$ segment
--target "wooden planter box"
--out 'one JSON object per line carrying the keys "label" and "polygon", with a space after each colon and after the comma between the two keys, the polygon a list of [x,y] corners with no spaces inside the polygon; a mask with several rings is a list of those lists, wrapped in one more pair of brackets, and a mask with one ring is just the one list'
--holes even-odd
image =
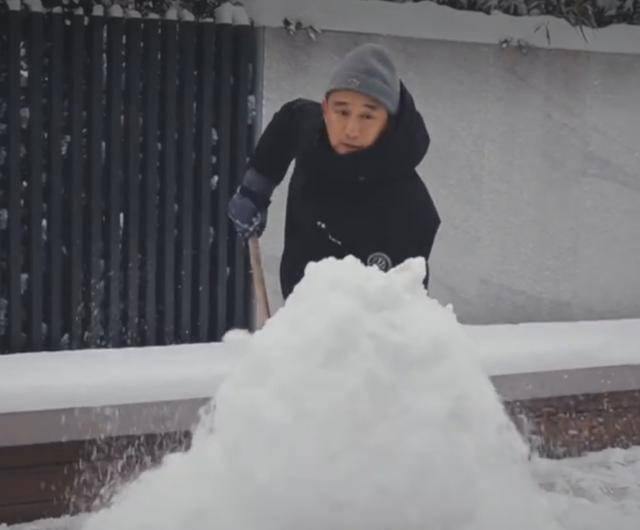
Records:
{"label": "wooden planter box", "polygon": [[159,464],[166,454],[177,451],[186,451],[190,446],[193,430],[198,421],[198,410],[209,403],[209,399],[193,399],[179,401],[146,403],[101,407],[38,411],[0,414],[0,523],[11,524],[92,511],[105,505],[120,486],[138,476],[141,472]]}
{"label": "wooden planter box", "polygon": [[0,522],[10,524],[91,511],[105,504],[121,484],[136,477],[142,471],[160,463],[163,456],[170,452],[188,449],[191,437],[189,432],[170,433],[112,437],[95,440],[57,442],[0,448]]}
{"label": "wooden planter box", "polygon": [[[95,510],[105,505],[119,486],[159,463],[166,454],[190,448],[192,431],[198,420],[198,410],[210,401],[204,398],[186,400],[88,408],[0,414],[0,523],[10,524]],[[506,410],[535,452],[547,457],[567,457],[612,447],[626,448],[640,444],[640,365],[634,365],[493,376],[492,380],[505,405]]]}
{"label": "wooden planter box", "polygon": [[586,452],[597,451],[609,448],[627,448],[640,444],[640,365],[623,365],[619,366],[585,368],[568,370],[494,376],[492,380],[503,400],[507,411],[531,446],[533,450],[545,457],[556,458],[580,456]]}

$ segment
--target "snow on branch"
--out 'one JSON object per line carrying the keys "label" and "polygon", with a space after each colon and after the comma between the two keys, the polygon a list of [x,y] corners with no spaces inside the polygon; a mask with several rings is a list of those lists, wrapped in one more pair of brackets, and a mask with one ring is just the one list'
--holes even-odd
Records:
{"label": "snow on branch", "polygon": [[24,0],[25,5],[26,5],[31,12],[43,12],[43,6],[41,0]]}
{"label": "snow on branch", "polygon": [[5,4],[9,10],[14,10],[18,11],[25,7],[32,11],[64,12],[70,15],[81,9],[86,13],[98,14],[99,10],[101,15],[105,13],[111,16],[134,18],[162,18],[173,17],[177,20],[209,21],[218,20],[215,15],[217,9],[226,4],[229,11],[229,22],[238,25],[249,25],[251,22],[241,2],[237,0],[77,0],[0,0],[0,9]]}
{"label": "snow on branch", "polygon": [[[487,14],[498,12],[515,16],[537,16],[546,15],[564,19],[572,26],[580,28],[585,27],[595,28],[604,27],[614,24],[621,24],[640,25],[640,0],[411,0],[415,2],[430,1],[459,10],[483,12]],[[408,0],[382,0],[388,2],[403,3]]]}
{"label": "snow on branch", "polygon": [[124,12],[122,8],[119,4],[114,4],[108,9],[108,14],[110,17],[121,18],[124,16]]}
{"label": "snow on branch", "polygon": [[216,8],[214,12],[216,22],[222,24],[232,24],[233,20],[233,7],[231,3],[225,2]]}

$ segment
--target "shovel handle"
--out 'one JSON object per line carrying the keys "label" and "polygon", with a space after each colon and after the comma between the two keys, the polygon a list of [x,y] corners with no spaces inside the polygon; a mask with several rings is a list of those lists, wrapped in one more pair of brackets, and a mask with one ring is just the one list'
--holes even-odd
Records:
{"label": "shovel handle", "polygon": [[271,315],[266,287],[265,279],[261,259],[261,255],[258,236],[251,236],[248,241],[250,261],[255,302],[255,328],[260,329]]}

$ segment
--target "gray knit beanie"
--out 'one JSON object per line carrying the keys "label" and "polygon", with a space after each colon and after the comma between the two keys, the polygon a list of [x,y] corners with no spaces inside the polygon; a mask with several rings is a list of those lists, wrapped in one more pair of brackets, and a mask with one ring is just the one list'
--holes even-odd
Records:
{"label": "gray knit beanie", "polygon": [[349,90],[356,91],[373,98],[383,104],[391,114],[395,114],[398,110],[400,98],[400,82],[395,67],[387,50],[382,46],[371,43],[366,43],[350,51],[343,59],[334,71],[327,89],[326,94],[336,90]]}

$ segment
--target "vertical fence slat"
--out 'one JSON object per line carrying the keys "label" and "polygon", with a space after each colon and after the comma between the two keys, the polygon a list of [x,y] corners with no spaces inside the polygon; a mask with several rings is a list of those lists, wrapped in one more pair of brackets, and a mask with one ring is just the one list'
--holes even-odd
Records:
{"label": "vertical fence slat", "polygon": [[215,33],[213,23],[201,23],[199,27],[199,49],[200,53],[198,99],[198,112],[196,158],[196,218],[200,220],[197,232],[197,261],[196,266],[197,298],[196,316],[197,322],[197,338],[199,342],[209,341],[210,319],[211,314],[210,307],[211,253],[210,232],[211,228],[212,196],[211,182],[212,176],[212,136],[211,132],[213,116],[213,80]]}
{"label": "vertical fence slat", "polygon": [[218,73],[216,86],[217,100],[218,160],[218,169],[216,231],[216,327],[215,339],[220,339],[228,327],[227,297],[228,293],[228,248],[229,226],[227,215],[227,205],[229,197],[229,191],[231,148],[230,134],[231,128],[231,102],[232,48],[232,25],[221,23],[218,27],[217,40],[219,44],[216,49],[217,55],[216,69]]}
{"label": "vertical fence slat", "polygon": [[[232,190],[239,185],[246,167],[247,151],[248,116],[249,78],[249,39],[251,35],[251,26],[235,26],[234,31],[235,59],[234,85],[233,153],[232,166],[230,175]],[[233,294],[231,305],[233,313],[233,327],[245,329],[248,325],[246,302],[247,294],[246,270],[247,266],[246,253],[246,246],[243,240],[236,236],[233,242],[232,270]]]}
{"label": "vertical fence slat", "polygon": [[126,253],[125,258],[127,269],[125,279],[126,307],[126,326],[125,343],[129,345],[137,344],[139,337],[139,315],[140,261],[139,257],[140,247],[139,235],[140,227],[140,121],[141,96],[140,87],[141,55],[141,20],[133,18],[126,21],[126,55],[127,59],[126,78],[126,132],[125,136],[126,154],[126,166],[125,181],[126,185],[125,246]]}
{"label": "vertical fence slat", "polygon": [[193,216],[194,168],[193,154],[194,144],[193,126],[194,122],[194,71],[195,23],[190,21],[183,21],[180,26],[180,114],[178,139],[179,139],[179,174],[178,199],[179,207],[178,230],[178,266],[176,279],[177,295],[178,337],[181,342],[189,342],[192,330],[191,305],[193,284],[192,279],[193,226],[194,220]]}
{"label": "vertical fence slat", "polygon": [[29,80],[28,84],[29,128],[28,152],[29,172],[28,182],[29,196],[29,265],[28,269],[29,279],[28,347],[32,351],[41,351],[44,343],[43,331],[43,274],[44,270],[43,219],[43,114],[42,110],[43,100],[42,76],[43,72],[43,12],[32,12],[29,16]]}
{"label": "vertical fence slat", "polygon": [[83,258],[83,243],[82,236],[83,224],[82,197],[83,175],[82,137],[83,92],[84,28],[84,16],[76,13],[72,18],[71,85],[70,110],[71,134],[70,150],[71,154],[71,171],[68,188],[69,202],[69,228],[70,232],[69,241],[69,274],[70,348],[75,349],[81,347],[82,342],[83,309],[82,294],[83,272],[82,262]]}
{"label": "vertical fence slat", "polygon": [[[8,271],[8,237],[7,230],[9,193],[8,186],[8,178],[7,165],[3,169],[3,178],[0,178],[0,355],[4,354],[9,352],[8,335],[8,288],[9,284]],[[0,76],[0,96],[4,101],[4,105],[8,104],[8,72],[10,52],[9,47],[9,16],[0,20],[0,56],[3,60],[0,64],[0,68],[6,71],[6,76]],[[0,160],[3,166],[6,162],[6,155],[8,151],[7,134],[0,134]],[[6,107],[0,111],[0,116],[7,120]]]}
{"label": "vertical fence slat", "polygon": [[103,104],[104,89],[103,60],[103,43],[105,27],[105,19],[101,13],[94,13],[89,19],[89,36],[88,107],[89,112],[87,153],[88,159],[87,191],[88,219],[88,275],[87,304],[88,308],[87,329],[87,344],[94,347],[99,346],[103,336],[102,321],[104,304],[103,259],[104,238],[103,231],[104,194],[103,175],[103,139],[104,127]]}
{"label": "vertical fence slat", "polygon": [[143,292],[144,300],[144,327],[143,331],[145,344],[155,344],[157,339],[156,310],[156,289],[157,273],[158,215],[156,198],[158,191],[158,123],[159,101],[159,20],[150,19],[145,21],[144,32],[144,48],[145,52],[144,65],[144,149],[143,164],[144,198],[143,207],[144,231],[143,244],[144,266]]}
{"label": "vertical fence slat", "polygon": [[107,22],[107,104],[108,113],[107,157],[108,163],[107,196],[108,203],[106,224],[107,238],[106,268],[107,276],[107,320],[106,325],[107,345],[112,347],[121,345],[122,328],[121,295],[121,247],[122,181],[123,162],[122,147],[122,73],[123,39],[124,21],[122,17],[110,16]]}
{"label": "vertical fence slat", "polygon": [[9,21],[8,26],[9,55],[8,62],[8,106],[7,111],[8,121],[7,125],[8,145],[7,161],[8,179],[8,283],[8,319],[9,351],[14,352],[22,351],[23,347],[22,332],[22,319],[23,315],[21,295],[21,263],[23,258],[21,244],[22,231],[21,220],[22,211],[20,202],[21,186],[20,163],[20,77],[21,12],[12,10],[8,14]]}
{"label": "vertical fence slat", "polygon": [[162,84],[163,90],[162,105],[163,111],[162,142],[163,140],[160,208],[161,221],[160,232],[161,236],[160,277],[159,293],[161,298],[160,303],[162,309],[160,326],[162,335],[161,343],[170,344],[174,342],[175,334],[175,294],[174,290],[175,276],[175,238],[174,234],[176,219],[175,207],[176,183],[176,152],[175,145],[176,123],[177,38],[177,21],[167,20],[163,24],[163,65]]}
{"label": "vertical fence slat", "polygon": [[50,112],[48,137],[49,170],[48,179],[48,214],[47,229],[48,251],[48,305],[46,311],[46,317],[49,323],[48,346],[50,350],[60,349],[62,336],[62,297],[63,275],[62,262],[63,226],[62,181],[62,149],[63,97],[64,49],[63,40],[64,20],[62,14],[51,14],[49,19],[51,26],[51,49],[49,75],[49,100]]}

